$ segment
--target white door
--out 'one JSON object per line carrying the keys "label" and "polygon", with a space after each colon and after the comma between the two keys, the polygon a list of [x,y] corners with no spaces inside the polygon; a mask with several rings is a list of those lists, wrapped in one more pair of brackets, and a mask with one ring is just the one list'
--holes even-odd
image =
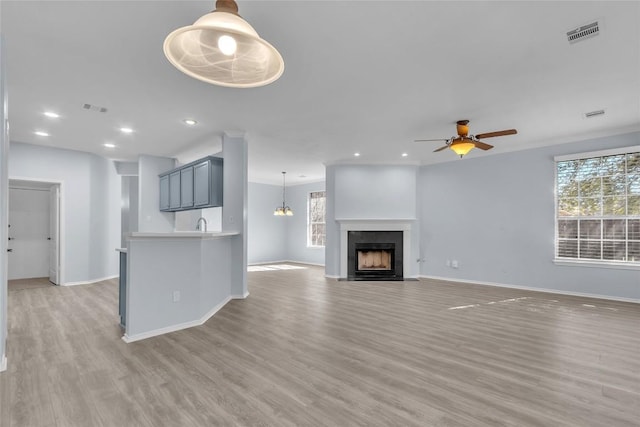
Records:
{"label": "white door", "polygon": [[9,188],[9,236],[11,240],[8,243],[11,250],[8,255],[8,280],[18,279],[48,277],[49,272],[49,218],[50,214],[48,189]]}
{"label": "white door", "polygon": [[49,191],[49,204],[50,208],[49,223],[49,280],[54,284],[59,285],[59,252],[60,212],[60,190],[59,185],[53,185]]}

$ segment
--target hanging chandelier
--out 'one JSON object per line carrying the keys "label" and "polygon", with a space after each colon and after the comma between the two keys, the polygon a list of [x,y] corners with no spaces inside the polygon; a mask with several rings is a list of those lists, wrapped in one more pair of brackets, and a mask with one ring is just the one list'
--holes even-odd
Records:
{"label": "hanging chandelier", "polygon": [[286,172],[282,171],[283,177],[283,195],[282,206],[279,206],[275,209],[274,214],[276,216],[293,216],[293,212],[290,207],[286,205],[285,200],[285,187],[286,189],[285,180],[285,176]]}
{"label": "hanging chandelier", "polygon": [[238,14],[238,6],[234,0],[217,0],[215,10],[201,17],[192,25],[176,29],[166,37],[163,48],[165,55],[171,64],[184,73],[192,77],[212,84],[229,87],[248,88],[266,85],[278,79],[284,71],[284,61],[279,52],[269,43],[260,37],[253,27]]}

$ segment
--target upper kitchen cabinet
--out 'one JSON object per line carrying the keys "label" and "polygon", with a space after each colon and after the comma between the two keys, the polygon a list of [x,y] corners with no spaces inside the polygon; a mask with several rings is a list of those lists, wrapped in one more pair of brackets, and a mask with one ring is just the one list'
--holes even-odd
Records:
{"label": "upper kitchen cabinet", "polygon": [[183,209],[188,209],[194,207],[194,170],[193,166],[188,166],[190,167],[185,167],[180,170],[180,180],[181,184],[180,189],[180,197],[181,203],[180,207]]}
{"label": "upper kitchen cabinet", "polygon": [[180,208],[180,174],[181,176],[179,169],[169,174],[169,210],[176,210]]}
{"label": "upper kitchen cabinet", "polygon": [[166,211],[170,210],[169,199],[169,175],[160,176],[160,198],[159,196],[160,204],[160,211]]}
{"label": "upper kitchen cabinet", "polygon": [[223,198],[223,159],[210,156],[160,174],[160,211],[177,211],[222,206]]}

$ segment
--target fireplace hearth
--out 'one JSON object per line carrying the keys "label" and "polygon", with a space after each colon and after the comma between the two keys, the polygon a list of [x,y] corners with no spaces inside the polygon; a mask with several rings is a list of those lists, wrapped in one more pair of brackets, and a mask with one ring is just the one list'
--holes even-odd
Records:
{"label": "fireplace hearth", "polygon": [[403,242],[403,233],[399,231],[348,231],[348,280],[403,280],[403,264],[402,260]]}

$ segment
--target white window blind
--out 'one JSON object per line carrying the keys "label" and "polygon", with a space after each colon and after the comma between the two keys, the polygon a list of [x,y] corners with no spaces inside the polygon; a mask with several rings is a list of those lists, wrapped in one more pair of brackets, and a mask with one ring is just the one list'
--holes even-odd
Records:
{"label": "white window blind", "polygon": [[557,259],[640,264],[640,149],[635,152],[625,152],[582,158],[562,160],[556,159],[556,255]]}
{"label": "white window blind", "polygon": [[326,194],[324,190],[319,192],[312,192],[309,194],[308,215],[308,246],[312,246],[325,247],[325,222],[326,200]]}

